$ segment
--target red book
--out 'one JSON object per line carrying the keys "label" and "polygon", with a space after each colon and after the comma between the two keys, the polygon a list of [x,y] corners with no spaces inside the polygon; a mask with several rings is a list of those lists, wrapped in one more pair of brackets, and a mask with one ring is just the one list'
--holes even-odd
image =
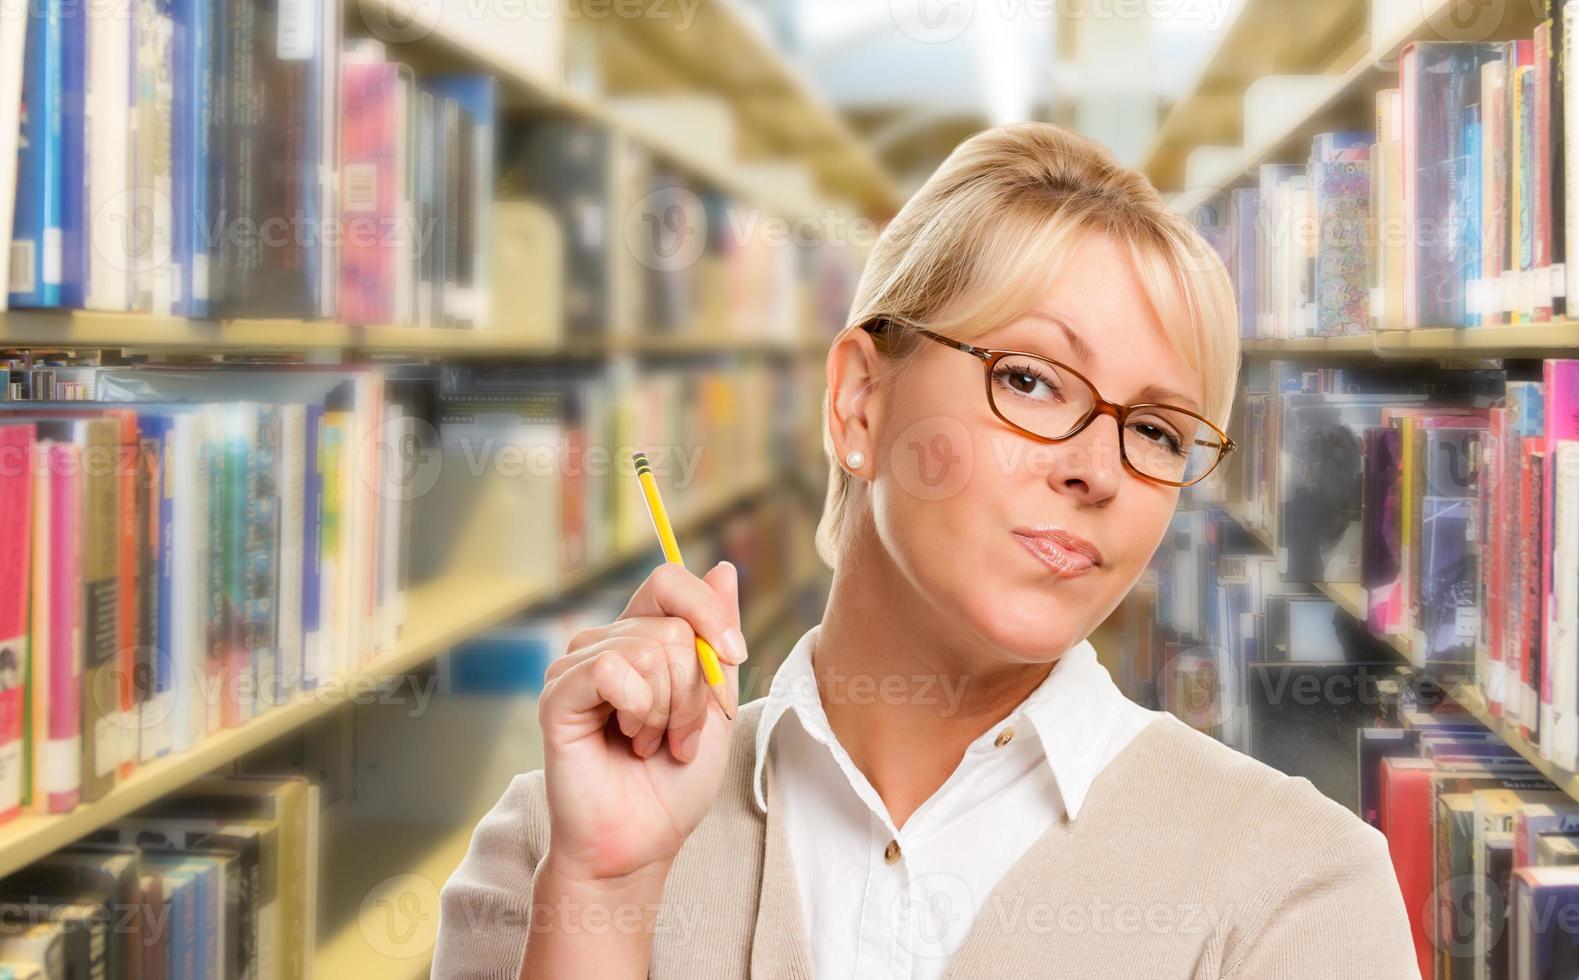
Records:
{"label": "red book", "polygon": [[83,736],[81,715],[83,651],[82,647],[83,573],[82,564],[84,495],[82,446],[50,441],[47,456],[50,490],[50,586],[48,675],[48,729],[43,768],[38,775],[47,800],[47,813],[63,813],[71,810],[80,802]]}
{"label": "red book", "polygon": [[1481,537],[1485,560],[1481,564],[1485,618],[1483,623],[1484,669],[1479,679],[1485,690],[1488,708],[1494,717],[1502,717],[1504,692],[1502,677],[1504,666],[1502,659],[1504,566],[1507,550],[1505,512],[1505,481],[1501,463],[1504,458],[1501,441],[1506,437],[1507,408],[1498,406],[1490,411],[1481,489],[1483,519]]}
{"label": "red book", "polygon": [[1518,632],[1514,643],[1518,653],[1517,676],[1513,677],[1509,697],[1517,696],[1520,700],[1516,718],[1522,735],[1531,741],[1538,737],[1540,659],[1542,655],[1543,627],[1543,600],[1547,565],[1542,559],[1545,461],[1542,437],[1524,437],[1524,457],[1521,467],[1521,492],[1518,541],[1521,553],[1519,559],[1527,569],[1541,569],[1541,574],[1528,574],[1523,577],[1518,613]]}
{"label": "red book", "polygon": [[1414,758],[1384,758],[1381,772],[1382,826],[1403,898],[1422,976],[1431,976],[1434,951],[1427,930],[1427,910],[1430,905],[1434,874],[1434,858],[1431,813],[1432,802],[1431,776],[1436,764],[1430,760]]}
{"label": "red book", "polygon": [[20,811],[26,789],[23,739],[28,649],[28,615],[31,529],[32,449],[35,431],[30,424],[0,425],[0,823],[14,818]]}
{"label": "red book", "polygon": [[[1557,442],[1566,439],[1579,439],[1579,360],[1565,359],[1543,361],[1544,407],[1544,435],[1541,448],[1547,465],[1556,459]],[[1532,624],[1540,639],[1538,650],[1554,650],[1555,599],[1552,588],[1552,553],[1555,549],[1553,530],[1556,478],[1542,480],[1538,534],[1540,546],[1540,588],[1537,597],[1537,618]],[[1543,714],[1549,715],[1552,695],[1549,663],[1538,662],[1540,669],[1533,677],[1540,703],[1547,706]]]}
{"label": "red book", "polygon": [[397,63],[349,60],[341,65],[341,224],[339,316],[344,323],[356,325],[403,325],[412,322],[413,248],[413,218],[407,189],[406,148],[413,135],[408,132],[414,79],[409,68]]}

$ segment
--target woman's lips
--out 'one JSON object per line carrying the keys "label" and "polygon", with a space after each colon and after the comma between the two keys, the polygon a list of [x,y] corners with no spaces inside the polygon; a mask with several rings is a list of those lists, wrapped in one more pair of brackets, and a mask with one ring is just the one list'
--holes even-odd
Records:
{"label": "woman's lips", "polygon": [[1068,578],[1085,574],[1101,563],[1101,555],[1094,545],[1082,538],[1057,528],[1045,529],[1015,528],[1012,533],[1029,551],[1043,562],[1055,575]]}

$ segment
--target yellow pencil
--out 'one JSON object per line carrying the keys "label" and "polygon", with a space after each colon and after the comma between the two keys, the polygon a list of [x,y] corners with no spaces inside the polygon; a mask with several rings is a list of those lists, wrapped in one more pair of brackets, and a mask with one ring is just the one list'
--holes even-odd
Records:
{"label": "yellow pencil", "polygon": [[[647,507],[667,561],[684,566],[675,536],[653,475],[651,466],[644,453],[636,452],[633,457],[636,475],[643,489]],[[725,691],[726,680],[714,648],[700,636],[696,636],[696,648],[705,679],[726,718],[734,719]]]}

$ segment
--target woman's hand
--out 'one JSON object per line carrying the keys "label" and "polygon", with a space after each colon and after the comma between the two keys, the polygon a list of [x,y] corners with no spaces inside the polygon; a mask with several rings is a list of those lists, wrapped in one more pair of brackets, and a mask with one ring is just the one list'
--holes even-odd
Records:
{"label": "woman's hand", "polygon": [[699,634],[718,651],[731,699],[737,689],[737,667],[746,652],[739,630],[738,584],[733,564],[721,563],[700,579],[679,565],[665,562],[648,575],[616,622],[577,633],[565,654],[548,667],[539,713],[545,748],[545,782],[550,820],[550,844],[546,861],[556,879],[613,886],[656,873],[660,883],[679,848],[710,807],[719,792],[733,723],[724,718],[703,678],[695,646]]}

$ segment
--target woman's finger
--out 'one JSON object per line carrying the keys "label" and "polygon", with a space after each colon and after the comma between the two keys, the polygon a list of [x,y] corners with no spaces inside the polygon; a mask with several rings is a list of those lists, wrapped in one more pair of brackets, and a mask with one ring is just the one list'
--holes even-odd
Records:
{"label": "woman's finger", "polygon": [[740,630],[738,599],[729,600],[702,578],[696,576],[677,563],[666,562],[655,569],[637,590],[619,619],[638,617],[673,616],[685,619],[697,634],[706,639],[725,662],[737,664],[743,661],[747,654],[744,638]]}
{"label": "woman's finger", "polygon": [[601,731],[611,710],[639,719],[647,718],[653,709],[654,693],[649,684],[629,661],[616,650],[603,650],[593,655],[586,656],[545,685],[539,705],[540,722],[545,729],[558,728],[572,738]]}

